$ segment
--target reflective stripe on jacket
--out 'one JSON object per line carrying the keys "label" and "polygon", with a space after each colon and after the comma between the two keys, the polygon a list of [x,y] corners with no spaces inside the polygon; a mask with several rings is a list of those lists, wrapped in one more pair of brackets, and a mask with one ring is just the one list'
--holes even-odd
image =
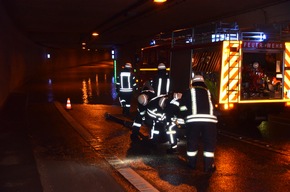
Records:
{"label": "reflective stripe on jacket", "polygon": [[180,111],[184,114],[185,118],[185,123],[196,122],[209,122],[216,123],[218,122],[217,118],[214,114],[214,110],[213,105],[211,99],[211,95],[208,89],[201,87],[197,86],[199,87],[193,87],[187,91],[182,96],[180,103]]}
{"label": "reflective stripe on jacket", "polygon": [[123,92],[131,92],[135,89],[136,85],[135,76],[132,75],[131,72],[127,71],[122,71],[121,73],[120,71],[120,76],[118,78],[116,83],[118,91]]}

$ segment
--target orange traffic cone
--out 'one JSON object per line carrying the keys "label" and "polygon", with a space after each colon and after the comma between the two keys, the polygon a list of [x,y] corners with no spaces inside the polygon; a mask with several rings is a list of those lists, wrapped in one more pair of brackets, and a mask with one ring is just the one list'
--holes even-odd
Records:
{"label": "orange traffic cone", "polygon": [[67,98],[66,110],[67,109],[71,109],[72,108],[70,100],[70,98]]}

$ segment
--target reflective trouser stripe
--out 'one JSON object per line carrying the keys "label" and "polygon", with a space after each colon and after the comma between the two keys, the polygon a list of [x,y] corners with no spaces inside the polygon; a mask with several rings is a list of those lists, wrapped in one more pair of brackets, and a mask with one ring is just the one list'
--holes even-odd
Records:
{"label": "reflective trouser stripe", "polygon": [[214,153],[212,152],[204,152],[203,155],[205,157],[209,157],[210,158],[214,157]]}
{"label": "reflective trouser stripe", "polygon": [[123,108],[124,107],[124,103],[127,101],[123,99],[119,99],[120,104]]}
{"label": "reflective trouser stripe", "polygon": [[132,92],[132,88],[127,88],[129,89],[124,88],[120,88],[120,92],[126,93],[131,92]]}
{"label": "reflective trouser stripe", "polygon": [[172,146],[173,149],[178,147],[176,146],[178,145],[176,145]]}
{"label": "reflective trouser stripe", "polygon": [[198,151],[190,152],[192,151],[187,151],[187,156],[191,157],[195,157],[197,155]]}
{"label": "reflective trouser stripe", "polygon": [[141,124],[139,123],[134,122],[132,126],[139,127],[141,127]]}
{"label": "reflective trouser stripe", "polygon": [[157,136],[159,134],[159,130],[155,130],[155,122],[153,122],[152,130],[151,131],[151,135],[150,139],[153,139],[155,133]]}
{"label": "reflective trouser stripe", "polygon": [[175,130],[171,130],[173,129],[175,125],[173,124],[169,126],[169,130],[165,132],[167,133],[165,134],[168,134],[170,138],[170,143],[173,144],[174,142],[174,136],[176,133],[176,131]]}
{"label": "reflective trouser stripe", "polygon": [[154,134],[158,135],[159,133],[159,131],[157,130],[152,130],[151,133],[151,138],[152,140],[154,138]]}

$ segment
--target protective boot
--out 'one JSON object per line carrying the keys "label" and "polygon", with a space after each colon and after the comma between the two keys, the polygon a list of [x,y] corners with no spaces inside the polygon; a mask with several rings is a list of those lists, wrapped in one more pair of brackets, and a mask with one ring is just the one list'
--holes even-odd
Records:
{"label": "protective boot", "polygon": [[125,106],[121,109],[123,110],[122,113],[125,117],[129,117],[130,115],[130,108]]}
{"label": "protective boot", "polygon": [[177,149],[177,145],[171,144],[170,148],[166,150],[167,154],[174,154],[178,152]]}
{"label": "protective boot", "polygon": [[188,157],[188,165],[190,168],[195,170],[196,168],[197,157]]}
{"label": "protective boot", "polygon": [[139,138],[139,132],[140,128],[135,126],[132,127],[132,132],[130,136],[131,141],[134,142],[138,142],[142,139]]}
{"label": "protective boot", "polygon": [[214,158],[210,157],[204,157],[204,171],[207,173],[211,173],[215,172],[216,168],[214,164]]}

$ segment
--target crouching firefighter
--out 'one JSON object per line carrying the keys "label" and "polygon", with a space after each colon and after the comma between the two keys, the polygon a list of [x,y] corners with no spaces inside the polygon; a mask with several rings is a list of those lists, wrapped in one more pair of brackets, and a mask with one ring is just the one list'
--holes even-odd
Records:
{"label": "crouching firefighter", "polygon": [[151,99],[155,96],[155,94],[152,87],[151,87],[149,82],[145,82],[143,86],[142,90],[138,98],[137,114],[134,120],[132,127],[132,132],[130,137],[131,139],[131,141],[136,142],[140,141],[139,135],[140,129],[142,125],[145,120],[147,105]]}
{"label": "crouching firefighter", "polygon": [[182,94],[180,93],[174,93],[173,95],[173,99],[169,102],[166,108],[166,116],[167,120],[166,133],[168,137],[169,145],[170,143],[170,147],[171,148],[167,149],[167,153],[173,153],[177,152],[178,133],[178,129],[179,129],[184,126],[184,120],[181,118],[179,118],[179,104],[178,100],[180,99]]}
{"label": "crouching firefighter", "polygon": [[155,145],[158,142],[156,141],[163,142],[167,141],[166,134],[166,124],[167,126],[166,118],[166,114],[165,110],[167,98],[167,95],[160,95],[151,99],[147,107],[147,113],[148,117],[152,119],[152,122],[150,134],[150,138]]}

